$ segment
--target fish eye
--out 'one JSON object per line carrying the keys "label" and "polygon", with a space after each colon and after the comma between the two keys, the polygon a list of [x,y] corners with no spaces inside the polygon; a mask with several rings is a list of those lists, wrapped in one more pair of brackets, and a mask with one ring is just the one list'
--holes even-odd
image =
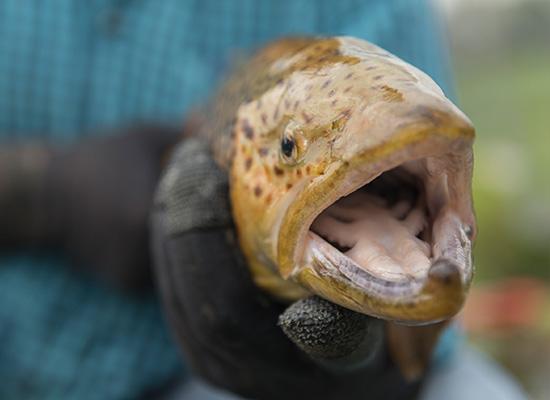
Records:
{"label": "fish eye", "polygon": [[290,158],[293,156],[295,148],[296,147],[295,142],[292,138],[285,135],[282,139],[281,144],[281,149],[282,153],[285,157]]}

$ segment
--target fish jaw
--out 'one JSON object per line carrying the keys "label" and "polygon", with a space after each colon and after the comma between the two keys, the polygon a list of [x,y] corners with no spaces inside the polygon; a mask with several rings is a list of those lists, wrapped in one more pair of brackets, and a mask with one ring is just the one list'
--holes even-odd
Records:
{"label": "fish jaw", "polygon": [[[472,150],[474,131],[468,119],[452,107],[444,110],[440,107],[418,107],[407,124],[401,124],[379,145],[357,151],[348,159],[343,157],[324,178],[312,182],[296,198],[287,211],[281,224],[278,241],[278,266],[283,277],[296,282],[322,297],[353,310],[380,318],[408,324],[425,324],[445,320],[455,315],[462,306],[473,276],[471,249],[476,227],[471,198]],[[406,271],[395,276],[386,275],[382,265],[363,265],[341,251],[312,229],[315,220],[340,199],[345,198],[389,171],[399,167],[421,172],[424,185],[422,189],[429,215],[429,251],[425,261],[430,263],[417,271]],[[400,248],[398,242],[394,249]]]}

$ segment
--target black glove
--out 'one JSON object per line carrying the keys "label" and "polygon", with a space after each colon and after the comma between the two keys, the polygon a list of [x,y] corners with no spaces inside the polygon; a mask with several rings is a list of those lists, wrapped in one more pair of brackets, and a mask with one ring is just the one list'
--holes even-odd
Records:
{"label": "black glove", "polygon": [[156,276],[170,323],[190,365],[199,376],[213,384],[248,398],[259,399],[413,399],[420,383],[407,384],[389,360],[384,347],[382,322],[350,311],[315,297],[297,302],[288,308],[259,290],[253,283],[238,248],[231,220],[226,176],[211,159],[207,146],[195,139],[189,139],[178,147],[160,183],[152,217],[154,261]]}
{"label": "black glove", "polygon": [[66,148],[35,144],[2,145],[0,150],[0,247],[4,252],[19,249],[62,249],[75,265],[89,269],[109,282],[124,288],[139,288],[151,285],[148,220],[154,192],[162,166],[161,158],[169,154],[170,148],[181,135],[181,131],[169,127],[151,126],[142,126],[93,137]]}

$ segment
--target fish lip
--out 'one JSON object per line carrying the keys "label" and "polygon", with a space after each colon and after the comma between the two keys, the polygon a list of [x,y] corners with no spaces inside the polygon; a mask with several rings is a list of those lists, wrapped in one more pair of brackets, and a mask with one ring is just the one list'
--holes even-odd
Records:
{"label": "fish lip", "polygon": [[[473,275],[473,268],[471,262],[471,240],[467,238],[468,248],[463,250],[466,255],[464,264],[452,259],[448,259],[445,254],[434,260],[425,276],[398,281],[384,279],[366,271],[346,256],[345,262],[331,262],[330,258],[320,256],[319,252],[312,262],[305,262],[303,258],[307,248],[312,242],[309,228],[300,239],[302,246],[302,259],[291,272],[289,276],[314,292],[332,301],[357,311],[377,317],[409,324],[420,324],[436,322],[449,318],[458,312],[462,306]],[[428,140],[420,144],[419,148],[413,151],[409,148],[400,157],[397,151],[385,159],[380,160],[380,166],[363,175],[362,179],[352,178],[353,185],[344,179],[343,183],[336,192],[339,196],[334,196],[310,216],[311,223],[324,210],[332,204],[340,197],[348,194],[371,182],[374,178],[396,166],[408,161],[443,153],[466,151],[470,151],[473,137],[457,140],[450,146],[448,141]],[[450,266],[446,274],[438,273],[442,263]],[[353,175],[355,171],[349,171],[345,176]]]}

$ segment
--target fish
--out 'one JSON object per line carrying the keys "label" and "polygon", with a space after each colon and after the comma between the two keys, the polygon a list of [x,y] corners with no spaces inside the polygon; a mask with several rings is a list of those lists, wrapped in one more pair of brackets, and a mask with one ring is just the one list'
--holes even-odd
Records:
{"label": "fish", "polygon": [[402,326],[440,326],[458,313],[464,302],[473,277],[472,248],[477,229],[473,207],[471,187],[475,130],[471,121],[427,74],[374,44],[354,37],[301,37],[280,39],[257,51],[248,61],[237,67],[203,110],[196,134],[208,139],[217,164],[228,173],[232,213],[240,245],[255,284],[278,299],[290,302],[315,294],[349,309]]}

